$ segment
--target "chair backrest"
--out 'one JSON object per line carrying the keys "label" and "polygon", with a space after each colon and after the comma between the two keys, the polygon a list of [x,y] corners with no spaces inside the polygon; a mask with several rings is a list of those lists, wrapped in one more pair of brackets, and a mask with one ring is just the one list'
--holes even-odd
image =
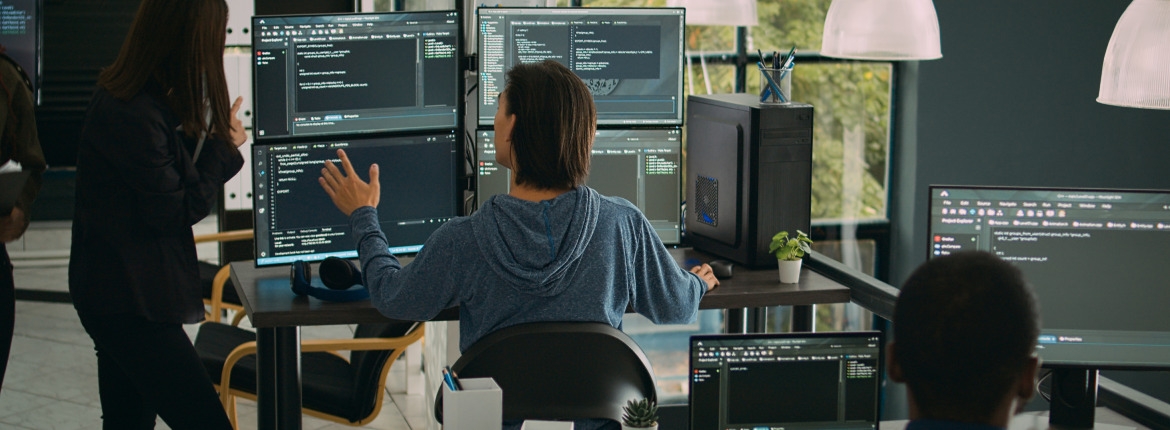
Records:
{"label": "chair backrest", "polygon": [[[354,384],[353,401],[355,405],[359,405],[360,409],[354,412],[354,416],[349,418],[353,421],[368,416],[374,409],[378,398],[377,391],[381,389],[385,381],[380,378],[384,365],[395,350],[373,350],[369,351],[351,351],[350,362],[354,370]],[[413,330],[421,328],[422,323],[416,322],[386,322],[388,323],[359,324],[354,331],[354,339],[369,338],[392,338],[405,336]]]}
{"label": "chair backrest", "polygon": [[[496,331],[477,341],[457,360],[452,369],[461,378],[492,377],[503,392],[503,418],[507,420],[522,419],[555,420],[610,419],[620,422],[624,405],[629,399],[656,398],[655,382],[649,362],[642,350],[624,333],[604,323],[586,322],[542,322],[517,325]],[[441,423],[441,389],[435,412]]]}

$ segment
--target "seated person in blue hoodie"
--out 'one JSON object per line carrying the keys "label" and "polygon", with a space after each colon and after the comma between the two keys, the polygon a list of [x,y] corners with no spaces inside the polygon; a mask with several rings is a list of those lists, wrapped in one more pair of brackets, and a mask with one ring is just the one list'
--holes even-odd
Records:
{"label": "seated person in blue hoodie", "polygon": [[958,253],[931,260],[918,268],[905,283],[897,300],[893,319],[894,339],[889,348],[888,371],[892,381],[905,382],[908,392],[910,422],[906,430],[1002,430],[1034,394],[1039,360],[1035,353],[1040,325],[1035,296],[1017,268],[989,253],[972,251]]}
{"label": "seated person in blue hoodie", "polygon": [[694,322],[702,295],[719,283],[705,264],[687,271],[678,266],[639,209],[625,199],[602,196],[585,185],[596,126],[596,112],[591,96],[583,82],[562,64],[551,61],[516,66],[508,72],[494,124],[497,138],[497,162],[512,170],[510,193],[489,198],[475,214],[451,220],[432,234],[411,264],[404,267],[388,250],[388,243],[379,226],[376,208],[380,200],[378,165],[369,167],[369,184],[359,179],[344,151],[338,150],[342,168],[327,162],[319,182],[338,208],[347,215],[357,241],[362,273],[374,306],[387,317],[406,320],[429,320],[447,307],[460,306],[460,351],[464,351],[486,334],[517,324],[546,321],[600,321],[620,329],[628,307],[657,323],[671,324]]}

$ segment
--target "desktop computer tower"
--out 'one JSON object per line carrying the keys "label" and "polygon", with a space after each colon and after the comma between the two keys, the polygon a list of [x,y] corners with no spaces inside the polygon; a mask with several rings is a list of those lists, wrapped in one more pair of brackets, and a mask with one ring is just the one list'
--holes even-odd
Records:
{"label": "desktop computer tower", "polygon": [[778,105],[760,104],[757,96],[749,94],[690,95],[687,104],[687,136],[685,241],[696,249],[753,268],[776,267],[776,259],[768,250],[773,234],[785,230],[794,236],[797,229],[810,234],[813,106],[801,103]]}

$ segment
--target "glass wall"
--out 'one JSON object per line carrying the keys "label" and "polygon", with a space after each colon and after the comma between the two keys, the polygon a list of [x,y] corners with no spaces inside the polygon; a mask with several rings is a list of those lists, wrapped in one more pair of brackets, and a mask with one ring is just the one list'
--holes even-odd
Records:
{"label": "glass wall", "polygon": [[[893,73],[892,63],[840,61],[818,57],[824,18],[831,0],[758,0],[759,25],[746,29],[744,40],[745,66],[737,66],[736,28],[728,26],[687,26],[687,94],[734,93],[737,67],[746,67],[746,92],[759,92],[759,82],[754,65],[761,53],[770,58],[774,52],[787,53],[794,45],[798,50],[792,85],[793,100],[811,104],[815,108],[812,201],[813,236],[819,240],[814,249],[871,275],[879,274],[881,247],[888,245],[887,188]],[[662,403],[686,402],[687,340],[691,334],[723,331],[723,311],[703,311],[697,323],[683,326],[656,326],[639,316],[627,316],[625,330],[644,348],[656,369]],[[873,316],[852,303],[816,306],[816,331],[869,329]],[[583,7],[663,7],[666,0],[581,0]],[[791,323],[791,308],[769,308],[769,331],[786,331]]]}

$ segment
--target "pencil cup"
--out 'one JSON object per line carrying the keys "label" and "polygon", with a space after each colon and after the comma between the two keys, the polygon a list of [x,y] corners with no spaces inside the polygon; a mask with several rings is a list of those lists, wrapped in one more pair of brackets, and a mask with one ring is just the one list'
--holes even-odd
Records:
{"label": "pencil cup", "polygon": [[446,384],[442,384],[443,398],[443,430],[500,430],[502,425],[502,391],[493,379],[488,378],[459,379],[462,390],[452,391]]}
{"label": "pencil cup", "polygon": [[791,102],[791,89],[792,69],[763,68],[758,70],[760,71],[760,93],[761,97],[760,102],[763,104],[785,104]]}

